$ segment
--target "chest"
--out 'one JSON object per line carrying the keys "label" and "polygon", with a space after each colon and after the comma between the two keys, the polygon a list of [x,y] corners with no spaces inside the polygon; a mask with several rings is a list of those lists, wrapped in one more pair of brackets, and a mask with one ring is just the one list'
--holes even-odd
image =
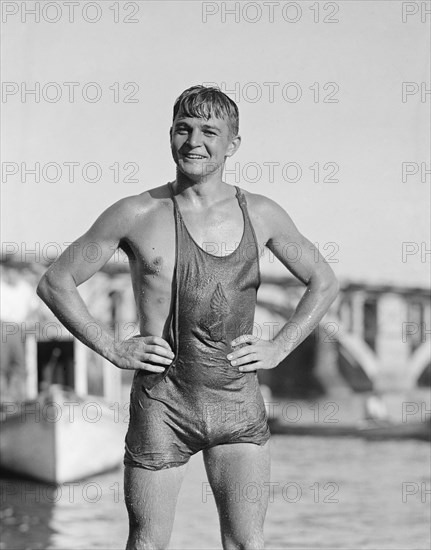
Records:
{"label": "chest", "polygon": [[[137,221],[124,247],[131,261],[131,269],[136,269],[143,275],[147,275],[152,279],[165,276],[170,278],[175,267],[176,236],[174,212],[173,208],[161,208],[154,211]],[[209,209],[197,212],[184,208],[180,210],[184,230],[188,235],[199,247],[216,256],[224,256],[233,252],[239,245],[243,236],[246,221],[243,212],[237,203],[221,209]],[[259,223],[254,223],[251,215],[250,220],[253,225],[260,250],[264,245],[264,236],[260,229]]]}
{"label": "chest", "polygon": [[187,235],[201,248],[214,255],[220,256],[224,256],[234,251],[239,245],[245,231],[245,219],[242,210],[237,206],[236,208],[228,207],[221,209],[210,209],[199,212],[187,210],[181,210],[182,225]]}

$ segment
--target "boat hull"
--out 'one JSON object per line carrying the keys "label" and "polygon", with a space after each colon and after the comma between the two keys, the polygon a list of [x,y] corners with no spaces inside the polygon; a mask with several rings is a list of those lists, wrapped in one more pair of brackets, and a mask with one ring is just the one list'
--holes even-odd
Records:
{"label": "boat hull", "polygon": [[1,435],[0,440],[0,467],[17,474],[52,483],[63,483],[77,480],[118,467],[122,461],[124,449],[125,424],[106,403],[101,402],[100,398],[71,400],[70,396],[64,401],[56,399],[55,403],[46,404],[38,400],[21,404],[20,411],[5,418],[0,424]]}

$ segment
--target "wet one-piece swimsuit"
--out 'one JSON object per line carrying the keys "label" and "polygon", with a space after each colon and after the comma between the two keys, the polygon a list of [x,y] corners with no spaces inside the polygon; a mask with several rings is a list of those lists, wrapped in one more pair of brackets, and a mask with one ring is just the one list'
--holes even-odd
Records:
{"label": "wet one-piece swimsuit", "polygon": [[259,248],[248,213],[244,194],[236,186],[236,196],[243,215],[244,229],[240,243],[234,251],[224,256],[217,256],[198,246],[187,230],[172,189],[169,183],[174,209],[176,236],[176,255],[174,277],[175,292],[170,335],[168,340],[175,355],[173,362],[161,374],[140,370],[135,371],[131,392],[129,429],[126,436],[124,464],[153,470],[157,470],[185,464],[194,453],[221,444],[248,443],[263,445],[270,437],[265,407],[258,383],[256,371],[243,373],[230,363],[226,356],[232,350],[231,341],[243,334],[252,334],[257,291],[260,284]]}

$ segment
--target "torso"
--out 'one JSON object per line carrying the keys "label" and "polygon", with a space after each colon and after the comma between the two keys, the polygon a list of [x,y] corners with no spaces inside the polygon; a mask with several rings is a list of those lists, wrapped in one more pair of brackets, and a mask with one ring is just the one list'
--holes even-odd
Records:
{"label": "torso", "polygon": [[[175,224],[173,203],[166,185],[142,194],[134,198],[130,213],[134,220],[129,226],[129,234],[119,244],[129,257],[133,288],[139,316],[141,336],[152,335],[167,337],[168,321],[171,311],[172,285],[175,263]],[[235,188],[231,186],[231,193],[227,199],[220,201],[214,205],[199,212],[193,211],[177,196],[177,200],[186,228],[196,244],[211,254],[218,256],[224,256],[231,253],[237,248],[242,236],[244,225],[243,216],[235,194]],[[242,191],[246,197],[249,215],[254,228],[259,248],[262,252],[268,238],[258,211],[258,196]]]}

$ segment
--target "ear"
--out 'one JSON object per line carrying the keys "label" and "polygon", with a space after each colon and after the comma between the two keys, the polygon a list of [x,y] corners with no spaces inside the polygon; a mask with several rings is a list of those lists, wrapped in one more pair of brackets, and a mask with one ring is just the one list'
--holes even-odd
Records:
{"label": "ear", "polygon": [[169,130],[169,137],[171,141],[172,139],[172,134],[173,130],[172,125]]}
{"label": "ear", "polygon": [[230,157],[234,155],[239,148],[241,143],[241,137],[242,136],[238,135],[236,137],[232,138],[230,143],[228,146],[225,157]]}

